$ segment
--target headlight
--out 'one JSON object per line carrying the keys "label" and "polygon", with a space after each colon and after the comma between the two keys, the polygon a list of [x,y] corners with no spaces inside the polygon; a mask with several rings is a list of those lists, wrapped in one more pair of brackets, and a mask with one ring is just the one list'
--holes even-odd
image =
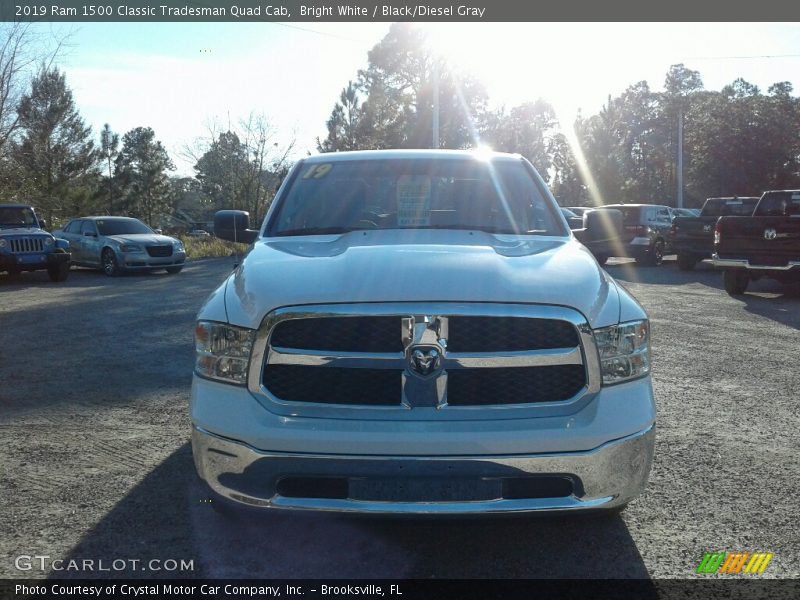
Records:
{"label": "headlight", "polygon": [[173,244],[174,244],[175,249],[182,251],[184,250],[184,246],[181,240],[174,240]]}
{"label": "headlight", "polygon": [[195,330],[196,356],[196,372],[201,376],[231,383],[240,384],[246,383],[249,360],[254,337],[254,330],[247,329],[214,322],[199,321]]}
{"label": "headlight", "polygon": [[142,246],[135,244],[121,244],[119,249],[123,252],[139,252],[143,251]]}
{"label": "headlight", "polygon": [[594,334],[600,359],[602,376],[604,385],[616,384],[646,375],[650,371],[649,352],[649,323],[646,319],[641,321],[631,322],[594,330]]}
{"label": "headlight", "polygon": [[53,246],[54,243],[54,239],[52,238],[46,238],[44,242],[45,246],[49,247]]}

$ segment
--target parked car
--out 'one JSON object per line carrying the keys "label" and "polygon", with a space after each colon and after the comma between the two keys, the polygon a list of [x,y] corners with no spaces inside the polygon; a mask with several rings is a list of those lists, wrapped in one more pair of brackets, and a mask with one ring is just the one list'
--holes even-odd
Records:
{"label": "parked car", "polygon": [[639,263],[649,266],[656,266],[662,263],[664,255],[670,252],[669,235],[672,223],[672,209],[664,205],[638,204],[618,204],[599,207],[595,210],[615,210],[622,213],[623,223],[619,238],[609,240],[605,247],[598,245],[593,249],[600,264],[604,264],[608,257],[612,256],[633,257]]}
{"label": "parked car", "polygon": [[50,280],[58,282],[65,281],[68,277],[70,266],[70,255],[67,242],[44,231],[44,226],[31,206],[23,204],[0,204],[0,272],[4,271],[11,277],[16,277],[23,271],[47,270]]}
{"label": "parked car", "polygon": [[194,237],[210,237],[210,233],[204,230],[201,230],[197,229],[195,230],[191,230],[186,233],[187,236]]}
{"label": "parked car", "polygon": [[73,219],[61,230],[54,233],[68,241],[72,256],[72,262],[77,265],[102,269],[106,275],[115,276],[126,271],[135,271],[164,269],[171,274],[177,274],[182,270],[185,260],[185,250],[180,240],[167,236],[158,234],[138,219],[112,216],[93,216]]}
{"label": "parked car", "polygon": [[678,216],[673,221],[670,236],[672,248],[677,255],[677,263],[680,270],[692,270],[698,262],[712,256],[714,247],[714,227],[720,216],[748,216],[752,214],[759,199],[758,197],[737,197],[717,197],[707,199],[699,216],[695,217]]}
{"label": "parked car", "polygon": [[206,301],[195,324],[196,358],[191,397],[192,445],[197,472],[210,488],[213,507],[229,502],[260,508],[396,514],[456,514],[619,509],[644,489],[653,456],[655,412],[650,374],[649,327],[646,313],[627,291],[608,275],[565,225],[555,201],[533,166],[519,155],[433,150],[328,153],[299,160],[288,174],[259,230],[250,229],[249,214],[241,211],[220,211],[215,217],[215,236],[252,243],[241,264]]}
{"label": "parked car", "polygon": [[751,280],[769,277],[785,283],[800,282],[800,190],[778,190],[764,192],[751,216],[723,216],[716,222],[713,264],[723,269],[723,280],[726,291],[731,295],[744,294]]}

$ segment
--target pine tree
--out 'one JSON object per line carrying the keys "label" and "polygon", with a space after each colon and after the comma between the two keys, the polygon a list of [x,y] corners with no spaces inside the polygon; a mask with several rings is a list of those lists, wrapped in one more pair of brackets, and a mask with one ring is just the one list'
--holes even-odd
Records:
{"label": "pine tree", "polygon": [[156,140],[154,132],[150,127],[138,127],[124,134],[122,148],[115,162],[118,180],[123,191],[123,199],[126,212],[130,215],[144,219],[149,225],[154,226],[154,218],[168,209],[171,191],[167,171],[176,169],[160,141]]}
{"label": "pine tree", "polygon": [[91,184],[98,157],[91,136],[91,128],[84,123],[75,106],[72,93],[67,86],[64,74],[56,68],[42,70],[33,80],[30,93],[23,96],[18,107],[19,125],[21,132],[20,140],[14,145],[14,158],[23,177],[22,190],[28,198],[47,214],[48,221],[52,222],[53,214],[60,211],[71,197],[86,197],[86,185]]}

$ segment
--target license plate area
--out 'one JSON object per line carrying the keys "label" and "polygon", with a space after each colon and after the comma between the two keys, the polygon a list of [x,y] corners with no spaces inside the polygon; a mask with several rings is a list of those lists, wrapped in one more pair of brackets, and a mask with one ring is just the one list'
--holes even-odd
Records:
{"label": "license plate area", "polygon": [[18,263],[23,264],[36,264],[45,262],[46,259],[44,255],[38,254],[28,254],[24,255],[18,255],[17,258]]}
{"label": "license plate area", "polygon": [[482,501],[498,499],[503,496],[503,488],[501,479],[461,479],[421,477],[417,478],[381,478],[349,479],[349,497],[354,500],[394,502],[441,502]]}

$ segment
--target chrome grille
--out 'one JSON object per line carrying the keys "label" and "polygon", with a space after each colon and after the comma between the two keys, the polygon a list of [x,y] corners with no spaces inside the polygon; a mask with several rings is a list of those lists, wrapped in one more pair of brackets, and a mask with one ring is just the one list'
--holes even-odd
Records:
{"label": "chrome grille", "polygon": [[300,349],[311,349],[323,351],[354,352],[403,352],[403,347],[400,332],[400,319],[395,316],[366,316],[355,319],[351,317],[317,317],[287,320],[277,324],[271,334],[271,346]]}
{"label": "chrome grille", "polygon": [[9,239],[11,252],[16,254],[31,253],[40,253],[44,251],[44,237],[25,237],[23,238],[13,238]]}
{"label": "chrome grille", "polygon": [[433,303],[427,304],[398,303],[392,304],[334,305],[278,309],[266,317],[256,339],[248,382],[250,390],[277,411],[287,414],[313,414],[318,406],[321,415],[337,417],[337,411],[358,410],[361,417],[369,410],[405,409],[408,415],[422,413],[411,409],[435,408],[439,414],[466,415],[475,407],[530,408],[540,405],[567,407],[599,389],[600,375],[593,334],[584,317],[575,311],[561,307],[543,306]]}
{"label": "chrome grille", "polygon": [[148,254],[152,257],[168,257],[172,256],[173,252],[173,246],[170,244],[166,245],[148,245],[146,248]]}

